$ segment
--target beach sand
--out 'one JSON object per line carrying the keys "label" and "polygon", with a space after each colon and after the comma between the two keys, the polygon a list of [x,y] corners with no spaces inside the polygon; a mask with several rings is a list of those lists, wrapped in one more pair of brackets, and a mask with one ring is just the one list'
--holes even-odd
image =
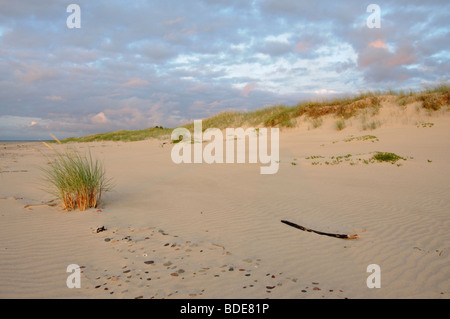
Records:
{"label": "beach sand", "polygon": [[[58,145],[58,150],[70,147],[83,151],[90,149],[94,157],[103,161],[108,176],[114,179],[115,189],[104,195],[100,206],[94,209],[67,212],[40,188],[42,174],[39,168],[47,163],[53,152],[41,143],[8,143],[0,145],[0,298],[237,298],[284,298],[289,299],[318,298],[450,298],[450,116],[441,112],[434,115],[407,115],[396,108],[386,108],[380,114],[383,120],[377,129],[363,131],[357,119],[348,120],[346,129],[337,132],[332,117],[315,129],[306,121],[295,129],[283,130],[280,135],[280,160],[278,173],[271,175],[260,175],[261,164],[174,164],[171,159],[172,145],[156,140],[133,142],[102,142]],[[346,240],[303,231],[284,224],[280,220],[286,220],[320,231],[360,235],[358,239]],[[405,158],[395,163],[363,163],[376,151],[393,152]],[[70,263],[81,266],[81,288],[68,288],[66,283]],[[381,288],[369,288],[367,267],[372,264],[380,265]],[[106,231],[96,232],[103,225]],[[376,137],[363,139],[367,134]]]}

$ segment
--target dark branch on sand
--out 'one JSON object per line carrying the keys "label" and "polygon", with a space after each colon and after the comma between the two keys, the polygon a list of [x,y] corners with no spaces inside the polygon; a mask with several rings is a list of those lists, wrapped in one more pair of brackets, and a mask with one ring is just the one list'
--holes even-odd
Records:
{"label": "dark branch on sand", "polygon": [[281,222],[288,225],[301,230],[309,232],[313,232],[322,235],[333,237],[344,239],[355,239],[360,237],[356,234],[350,235],[344,234],[340,234],[328,233],[322,232],[307,228],[285,220],[281,220]]}

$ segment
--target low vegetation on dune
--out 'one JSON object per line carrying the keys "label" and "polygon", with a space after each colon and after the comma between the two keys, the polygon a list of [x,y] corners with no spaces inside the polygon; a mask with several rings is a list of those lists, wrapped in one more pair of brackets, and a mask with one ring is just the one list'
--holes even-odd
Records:
{"label": "low vegetation on dune", "polygon": [[406,159],[394,153],[388,152],[377,152],[372,158],[377,161],[380,162],[387,162],[394,163],[398,161],[399,160],[406,160]]}
{"label": "low vegetation on dune", "polygon": [[411,90],[408,93],[402,90],[398,92],[393,92],[393,94],[397,96],[397,103],[402,106],[415,102],[421,102],[422,107],[427,110],[435,111],[450,105],[450,87],[448,83],[443,82],[438,85],[428,87],[423,91],[419,92],[415,92]]}
{"label": "low vegetation on dune", "polygon": [[[377,152],[362,153],[356,154],[350,154],[331,156],[324,157],[326,156],[317,155],[305,157],[305,160],[310,160],[312,165],[327,165],[331,166],[336,165],[343,163],[347,163],[352,166],[362,164],[371,164],[385,162],[395,164],[399,167],[403,165],[402,163],[396,163],[399,161],[407,161],[407,158],[398,155],[394,153],[386,152]],[[413,156],[408,158],[413,159]]]}
{"label": "low vegetation on dune", "polygon": [[143,140],[151,138],[159,138],[163,137],[170,136],[172,129],[164,128],[161,126],[157,126],[157,127],[140,130],[123,130],[105,133],[97,134],[90,135],[82,137],[74,137],[61,140],[62,143],[73,142],[84,142],[107,141],[136,141]]}
{"label": "low vegetation on dune", "polygon": [[[421,91],[415,91],[411,90],[366,92],[362,92],[355,96],[348,96],[322,101],[304,101],[293,106],[277,105],[247,112],[226,111],[202,120],[202,129],[213,128],[224,129],[228,127],[270,127],[289,128],[298,126],[298,119],[302,116],[309,118],[312,122],[314,129],[322,125],[321,116],[331,115],[336,117],[336,130],[343,130],[346,126],[345,121],[362,113],[373,115],[377,114],[385,97],[392,95],[398,105],[403,107],[410,103],[419,102],[421,108],[431,112],[450,106],[450,86],[446,81],[432,87],[428,87]],[[136,141],[154,138],[169,138],[173,129],[158,126],[148,129],[128,131],[124,130],[62,140],[62,142],[124,141]],[[363,119],[363,130],[373,130],[380,126],[380,122]],[[192,131],[194,127],[194,122],[182,126]]]}

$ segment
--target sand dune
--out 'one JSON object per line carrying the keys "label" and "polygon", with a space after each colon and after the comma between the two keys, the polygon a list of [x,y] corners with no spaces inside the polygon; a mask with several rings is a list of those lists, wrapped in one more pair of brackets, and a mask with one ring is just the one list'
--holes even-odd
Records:
{"label": "sand dune", "polygon": [[[40,143],[1,144],[0,208],[0,298],[297,298],[450,298],[450,182],[450,116],[441,113],[426,117],[408,113],[398,116],[396,108],[386,109],[380,115],[381,126],[372,131],[362,131],[358,121],[354,118],[342,132],[335,129],[333,118],[325,119],[321,127],[314,129],[305,125],[280,133],[280,170],[274,175],[259,175],[260,164],[174,164],[170,157],[171,146],[156,140],[129,143],[103,142],[69,145],[83,151],[89,147],[96,158],[103,160],[108,175],[114,178],[116,186],[113,192],[106,193],[99,208],[66,213],[60,206],[48,206],[52,197],[38,188],[41,165],[46,163],[52,152]],[[357,233],[360,239],[344,240],[301,231],[281,223],[282,219],[326,232]],[[66,285],[68,264],[82,265],[81,289],[69,289]],[[363,163],[376,151],[393,152],[405,158],[397,163]],[[368,288],[366,284],[369,264],[378,264],[381,269],[381,288]],[[377,138],[357,139],[370,134]],[[416,124],[431,122],[431,127]],[[106,231],[95,232],[102,225]],[[397,121],[392,120],[392,114],[397,114]],[[341,155],[341,161],[333,163]]]}

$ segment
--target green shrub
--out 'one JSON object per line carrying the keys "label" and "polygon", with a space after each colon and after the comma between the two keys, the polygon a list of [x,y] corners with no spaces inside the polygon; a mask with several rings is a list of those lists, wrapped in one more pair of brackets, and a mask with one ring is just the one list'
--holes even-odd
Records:
{"label": "green shrub", "polygon": [[402,160],[406,160],[406,159],[394,153],[384,152],[378,152],[371,158],[379,162],[389,162],[394,163],[401,159]]}

